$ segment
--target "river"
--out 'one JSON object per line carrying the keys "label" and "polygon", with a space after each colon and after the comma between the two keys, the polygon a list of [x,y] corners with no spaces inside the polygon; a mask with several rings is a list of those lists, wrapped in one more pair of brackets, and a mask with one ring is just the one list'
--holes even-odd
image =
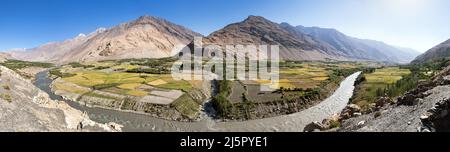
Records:
{"label": "river", "polygon": [[65,100],[51,91],[50,85],[52,80],[48,78],[48,71],[37,73],[35,82],[33,84],[42,90],[48,93],[51,99],[56,100],[65,101],[71,106],[81,111],[86,111],[91,119],[100,123],[115,122],[124,126],[123,131],[140,132],[170,132],[181,131],[198,132],[217,131],[254,132],[266,132],[270,131],[287,132],[301,132],[306,125],[314,121],[321,121],[329,117],[345,108],[353,94],[354,88],[354,83],[361,72],[354,73],[343,80],[337,90],[329,97],[320,103],[310,108],[293,114],[262,119],[237,122],[223,122],[210,119],[206,119],[196,122],[183,122],[164,120],[141,114],[124,112],[99,108],[92,108],[80,105],[72,101]]}

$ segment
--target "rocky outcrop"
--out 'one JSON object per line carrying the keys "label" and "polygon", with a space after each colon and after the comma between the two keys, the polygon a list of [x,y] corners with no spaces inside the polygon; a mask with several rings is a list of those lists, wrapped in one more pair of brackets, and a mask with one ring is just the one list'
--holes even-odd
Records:
{"label": "rocky outcrop", "polygon": [[6,61],[7,60],[12,58],[10,54],[2,52],[0,52],[0,63],[2,63]]}
{"label": "rocky outcrop", "polygon": [[430,109],[419,117],[422,123],[422,126],[417,130],[421,132],[442,131],[450,131],[450,121],[449,117],[450,103],[450,98],[448,98],[442,100],[438,102]]}
{"label": "rocky outcrop", "polygon": [[325,119],[321,122],[316,121],[309,124],[305,126],[306,127],[302,130],[305,132],[313,132],[326,131],[334,128],[339,127],[340,123],[340,122],[342,118],[340,115],[336,114],[331,117],[327,119]]}
{"label": "rocky outcrop", "polygon": [[0,83],[2,87],[0,89],[0,108],[2,112],[0,115],[0,130],[5,131],[56,131],[54,132],[66,131],[121,131],[121,125],[113,123],[102,124],[92,121],[86,114],[71,107],[66,102],[51,100],[47,94],[34,86],[29,80],[23,78],[13,71],[0,65],[1,75]]}
{"label": "rocky outcrop", "polygon": [[313,122],[307,125],[304,129],[305,132],[320,131],[326,131],[335,128],[339,127],[341,122],[344,120],[354,117],[357,117],[362,115],[362,108],[355,104],[349,104],[343,109],[341,113],[337,114],[335,114],[329,118],[325,119],[321,122]]}

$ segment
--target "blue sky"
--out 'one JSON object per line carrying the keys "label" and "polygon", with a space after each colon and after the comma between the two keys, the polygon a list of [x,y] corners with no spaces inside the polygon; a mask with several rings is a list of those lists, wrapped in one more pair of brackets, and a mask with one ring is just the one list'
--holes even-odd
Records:
{"label": "blue sky", "polygon": [[149,15],[161,17],[206,35],[225,26],[230,23],[241,21],[249,15],[260,15],[276,22],[287,22],[293,25],[316,26],[334,28],[348,35],[356,37],[383,41],[394,45],[413,48],[422,52],[450,38],[450,1],[446,0],[208,0],[78,0],[1,0],[0,5],[0,50],[15,48],[31,48],[52,41],[59,41],[74,37],[81,33],[89,33],[100,27],[109,27],[138,18],[143,15]]}

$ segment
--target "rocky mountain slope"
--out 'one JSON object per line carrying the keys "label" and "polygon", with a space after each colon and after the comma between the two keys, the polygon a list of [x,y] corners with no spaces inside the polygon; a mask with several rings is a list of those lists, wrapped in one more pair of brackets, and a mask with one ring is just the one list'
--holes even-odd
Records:
{"label": "rocky mountain slope", "polygon": [[257,45],[279,45],[280,49],[280,58],[288,60],[324,60],[328,59],[345,60],[344,54],[337,52],[331,47],[320,42],[303,33],[295,33],[295,31],[286,30],[278,24],[259,16],[250,16],[242,22],[231,24],[211,34],[204,39],[204,43],[206,44],[231,45],[235,45],[239,44],[246,45],[250,44]]}
{"label": "rocky mountain slope", "polygon": [[383,61],[399,63],[408,63],[414,59],[419,53],[411,49],[391,46],[383,42],[371,40],[361,39],[351,37],[344,34],[334,29],[330,29],[317,27],[292,26],[287,23],[282,23],[281,26],[285,28],[294,30],[308,35],[320,41],[329,45],[337,51],[342,53],[349,58],[365,60]]}
{"label": "rocky mountain slope", "polygon": [[6,62],[5,61],[12,58],[10,54],[6,53],[0,52],[0,63],[2,62]]}
{"label": "rocky mountain slope", "polygon": [[64,102],[51,100],[46,93],[37,88],[27,79],[25,79],[13,71],[2,66],[0,66],[1,73],[0,80],[0,112],[0,131],[28,132],[32,131],[43,132],[51,131],[52,132],[57,132],[92,131],[120,131],[120,125],[112,123],[106,124],[99,124],[89,119],[87,115],[80,111],[74,109]]}
{"label": "rocky mountain slope", "polygon": [[185,45],[191,42],[194,36],[201,36],[201,35],[188,29],[170,22],[161,18],[147,16],[143,16],[134,21],[116,26],[109,29],[100,29],[88,35],[81,35],[75,38],[61,42],[50,43],[36,48],[22,51],[13,51],[9,53],[16,59],[32,61],[48,61],[58,63],[78,62],[130,58],[158,58],[171,56],[171,51],[174,46],[181,45]]}
{"label": "rocky mountain slope", "polygon": [[450,57],[450,39],[434,47],[423,54],[417,57],[412,63],[418,64],[423,63],[434,60],[439,59]]}

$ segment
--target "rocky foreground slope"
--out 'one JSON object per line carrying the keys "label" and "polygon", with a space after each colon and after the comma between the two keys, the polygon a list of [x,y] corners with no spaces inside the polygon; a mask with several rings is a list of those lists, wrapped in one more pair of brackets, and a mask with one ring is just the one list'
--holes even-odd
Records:
{"label": "rocky foreground slope", "polygon": [[342,121],[341,127],[338,131],[348,132],[346,131],[369,132],[411,132],[450,131],[450,122],[448,110],[450,109],[450,66],[442,71],[429,82],[421,84],[415,89],[406,93],[404,96],[398,98],[397,101],[380,101],[377,103],[379,107],[377,111],[370,114],[359,116]]}
{"label": "rocky foreground slope", "polygon": [[1,73],[0,80],[0,131],[28,132],[32,131],[43,132],[57,132],[92,131],[121,131],[121,126],[114,123],[100,124],[90,120],[86,114],[71,107],[64,102],[51,100],[46,93],[37,88],[27,79],[25,79],[13,71],[2,66],[0,66]]}

